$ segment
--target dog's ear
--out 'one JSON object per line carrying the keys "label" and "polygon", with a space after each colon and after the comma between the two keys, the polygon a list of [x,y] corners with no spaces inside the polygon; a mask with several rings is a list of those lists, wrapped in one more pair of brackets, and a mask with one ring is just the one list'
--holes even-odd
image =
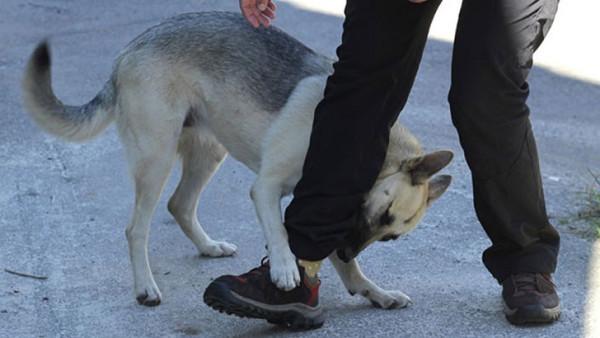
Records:
{"label": "dog's ear", "polygon": [[407,160],[402,166],[404,170],[410,173],[413,185],[418,185],[424,183],[433,175],[449,164],[453,157],[453,152],[446,150],[438,151],[419,157]]}
{"label": "dog's ear", "polygon": [[429,181],[428,200],[428,205],[440,197],[447,189],[452,181],[452,177],[449,175],[438,175]]}

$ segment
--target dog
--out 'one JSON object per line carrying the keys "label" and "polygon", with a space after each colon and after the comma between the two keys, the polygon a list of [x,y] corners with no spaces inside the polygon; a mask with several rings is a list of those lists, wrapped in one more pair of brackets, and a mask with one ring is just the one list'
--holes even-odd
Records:
{"label": "dog", "polygon": [[[65,105],[54,95],[51,84],[51,61],[47,42],[40,43],[31,56],[26,67],[22,86],[24,106],[36,123],[47,132],[69,141],[80,142],[96,137],[114,120],[124,148],[135,189],[134,211],[126,232],[133,273],[136,300],[142,305],[155,306],[161,303],[161,294],[150,269],[147,250],[149,228],[154,210],[166,180],[178,156],[182,162],[181,180],[168,203],[168,209],[189,239],[194,243],[201,255],[216,257],[233,255],[237,249],[234,244],[213,240],[202,228],[196,214],[200,193],[228,153],[258,175],[250,191],[267,242],[271,279],[281,289],[289,290],[300,284],[300,277],[295,258],[289,247],[287,233],[282,221],[280,201],[283,196],[290,194],[301,176],[304,159],[308,148],[314,111],[323,94],[327,77],[332,73],[333,60],[318,54],[277,28],[253,29],[238,13],[204,12],[175,16],[149,29],[130,42],[116,59],[111,77],[94,99],[81,106]],[[422,218],[428,206],[446,190],[452,179],[447,175],[432,176],[452,161],[451,151],[440,151],[424,154],[416,138],[398,122],[392,128],[385,162],[373,187],[364,199],[360,212],[362,220],[351,233],[348,245],[329,257],[350,294],[362,295],[381,308],[405,307],[411,300],[403,292],[383,290],[363,275],[355,258],[362,250],[373,242],[393,239],[413,229]]]}

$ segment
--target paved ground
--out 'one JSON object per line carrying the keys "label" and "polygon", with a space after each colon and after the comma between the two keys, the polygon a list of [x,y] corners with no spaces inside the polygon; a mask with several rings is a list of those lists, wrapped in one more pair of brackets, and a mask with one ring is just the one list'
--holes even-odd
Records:
{"label": "paved ground", "polygon": [[[211,259],[197,258],[193,245],[185,238],[166,210],[164,197],[154,218],[150,246],[151,264],[165,301],[159,308],[143,308],[135,304],[124,230],[132,204],[132,193],[120,147],[113,128],[98,139],[83,145],[66,144],[43,134],[30,122],[20,106],[19,81],[26,58],[37,41],[50,35],[54,54],[54,85],[59,96],[66,102],[83,103],[95,94],[109,74],[112,60],[123,45],[150,25],[177,13],[210,9],[236,9],[235,1],[133,0],[129,1],[3,0],[0,15],[0,238],[0,267],[49,277],[44,281],[18,277],[0,271],[0,337],[35,336],[100,337],[229,336],[289,335],[260,321],[238,319],[216,313],[201,303],[202,292],[211,279],[224,273],[241,272],[257,264],[264,253],[263,238],[247,193],[254,176],[240,164],[229,158],[203,196],[199,214],[208,232],[216,239],[228,239],[240,246],[237,258]],[[563,300],[563,318],[555,325],[543,328],[513,328],[503,321],[498,287],[480,264],[480,253],[489,243],[474,217],[469,176],[450,119],[445,99],[449,84],[450,43],[431,39],[410,103],[401,118],[429,149],[452,148],[459,154],[448,171],[456,178],[450,190],[432,209],[420,227],[403,240],[370,248],[360,258],[367,274],[386,288],[401,289],[411,296],[415,304],[408,309],[387,311],[372,308],[364,300],[347,295],[329,264],[323,271],[322,301],[329,316],[323,329],[293,336],[426,336],[572,337],[586,335],[584,321],[592,318],[591,305],[587,308],[589,272],[598,268],[589,265],[593,242],[578,235],[585,225],[561,222],[581,205],[579,192],[591,181],[586,169],[600,170],[600,86],[536,67],[531,77],[533,118],[540,150],[549,211],[564,238],[557,278]],[[342,17],[281,2],[277,24],[319,51],[332,56],[340,34]],[[166,191],[173,191],[175,174]]]}

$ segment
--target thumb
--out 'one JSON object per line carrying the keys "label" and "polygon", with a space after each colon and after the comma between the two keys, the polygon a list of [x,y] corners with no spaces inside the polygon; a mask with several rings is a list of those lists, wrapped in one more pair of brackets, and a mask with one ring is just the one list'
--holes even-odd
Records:
{"label": "thumb", "polygon": [[257,3],[257,7],[261,12],[266,10],[269,2],[269,0],[258,0]]}

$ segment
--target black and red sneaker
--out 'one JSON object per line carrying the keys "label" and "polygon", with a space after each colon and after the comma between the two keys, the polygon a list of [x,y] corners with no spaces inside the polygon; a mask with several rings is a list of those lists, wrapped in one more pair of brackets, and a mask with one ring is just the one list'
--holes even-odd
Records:
{"label": "black and red sneaker", "polygon": [[505,315],[508,321],[514,325],[541,324],[547,324],[556,321],[560,315],[560,301],[554,284],[550,275],[537,273],[521,273],[510,276],[502,282],[503,291],[502,294],[505,306]]}
{"label": "black and red sneaker", "polygon": [[260,266],[238,276],[227,275],[219,277],[210,284],[205,291],[203,298],[205,303],[217,311],[242,317],[266,319],[270,323],[285,326],[292,329],[314,329],[322,326],[324,322],[324,313],[318,302],[318,292],[320,284],[318,277],[311,278],[306,275],[303,268],[299,266],[301,277],[301,285],[290,291],[283,291],[270,281],[269,263],[264,257]]}

